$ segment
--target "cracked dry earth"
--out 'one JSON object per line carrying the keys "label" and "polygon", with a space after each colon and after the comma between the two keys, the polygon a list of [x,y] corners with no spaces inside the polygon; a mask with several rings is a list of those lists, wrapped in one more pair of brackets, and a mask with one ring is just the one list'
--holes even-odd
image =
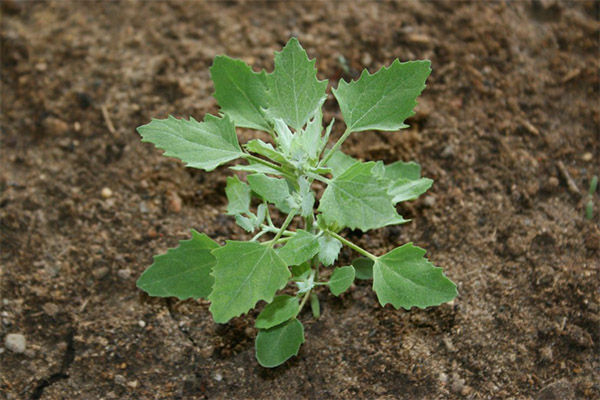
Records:
{"label": "cracked dry earth", "polygon": [[[0,338],[3,344],[9,334],[24,335],[25,348],[1,348],[0,397],[10,399],[357,399],[599,399],[599,205],[597,192],[593,197],[596,213],[591,221],[583,217],[590,177],[599,173],[599,3],[543,0],[487,3],[427,2],[84,2],[31,2],[8,0],[1,2],[1,147],[0,196],[2,281]],[[217,110],[207,69],[216,53],[241,58],[256,68],[272,69],[272,55],[293,35],[297,35],[333,88],[340,79],[354,79],[363,68],[374,71],[396,59],[430,59],[434,70],[408,129],[401,132],[353,134],[344,150],[364,160],[416,160],[436,183],[424,199],[402,205],[398,211],[413,222],[368,233],[343,232],[377,255],[409,240],[428,250],[428,257],[459,285],[460,297],[435,309],[403,311],[379,306],[368,282],[359,282],[340,298],[319,291],[323,313],[318,322],[303,312],[307,339],[298,356],[276,369],[259,368],[253,353],[255,312],[220,326],[212,322],[205,302],[150,299],[136,290],[135,281],[156,255],[189,236],[190,227],[219,240],[247,238],[224,213],[226,169],[208,173],[184,167],[140,140],[134,129],[153,117],[180,116],[199,118]],[[341,117],[332,97],[326,103],[325,123]],[[339,264],[349,263],[354,254],[344,249]],[[242,143],[255,135],[253,131],[240,131]]]}

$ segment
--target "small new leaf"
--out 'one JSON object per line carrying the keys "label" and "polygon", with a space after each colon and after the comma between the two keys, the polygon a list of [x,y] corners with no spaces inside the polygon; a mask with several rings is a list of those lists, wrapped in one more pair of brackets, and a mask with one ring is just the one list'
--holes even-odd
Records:
{"label": "small new leaf", "polygon": [[337,89],[333,89],[333,93],[338,102],[348,130],[354,132],[369,130],[394,131],[408,127],[403,121],[414,114],[413,110],[417,103],[416,99],[425,87],[425,82],[431,71],[430,61],[413,61],[402,63],[396,60],[388,67],[384,67],[372,75],[365,69],[359,79],[348,83],[342,80],[340,81]]}
{"label": "small new leaf", "polygon": [[202,169],[210,171],[227,162],[241,157],[243,153],[240,148],[232,120],[226,114],[222,119],[208,114],[203,122],[199,122],[192,118],[190,120],[178,119],[171,116],[164,120],[154,119],[149,124],[138,127],[137,131],[142,137],[142,142],[151,142],[158,148],[165,150],[164,155],[180,159],[189,167]]}
{"label": "small new leaf", "polygon": [[210,309],[216,323],[225,323],[230,319],[246,312],[253,307],[260,300],[271,302],[276,291],[283,288],[291,275],[285,263],[271,247],[255,242],[227,241],[226,245],[217,249],[213,253],[217,261],[212,273],[215,280],[213,291],[207,298],[212,302]]}
{"label": "small new leaf", "polygon": [[256,328],[261,329],[268,329],[280,324],[296,316],[299,310],[299,302],[297,297],[286,295],[280,295],[275,297],[271,303],[266,306],[256,319],[255,324]]}
{"label": "small new leaf", "polygon": [[456,285],[443,275],[441,268],[436,267],[424,257],[426,251],[409,243],[395,249],[376,260],[373,267],[373,287],[382,306],[390,303],[397,309],[401,307],[408,310],[412,307],[422,308],[439,305],[455,298],[457,294]]}
{"label": "small new leaf", "polygon": [[272,368],[282,364],[291,357],[297,355],[301,345],[304,343],[304,329],[302,324],[296,318],[267,330],[260,330],[256,338],[255,346],[256,352],[256,358],[262,367]]}
{"label": "small new leaf", "polygon": [[251,199],[251,189],[247,184],[239,180],[237,176],[227,177],[227,182],[225,190],[228,201],[227,212],[228,215],[232,215],[248,213]]}
{"label": "small new leaf", "polygon": [[373,266],[374,262],[370,258],[360,257],[353,260],[352,264],[355,270],[355,275],[357,279],[366,280],[373,278]]}
{"label": "small new leaf", "polygon": [[268,97],[269,101],[268,114],[274,118],[280,118],[289,126],[293,128],[298,132],[321,106],[326,98],[327,81],[319,81],[316,76],[315,60],[310,61],[305,51],[300,45],[296,38],[291,38],[282,51],[275,53],[275,65],[273,73],[267,75]]}
{"label": "small new leaf", "polygon": [[210,69],[210,73],[215,86],[215,91],[213,95],[218,102],[222,111],[232,118],[236,126],[267,131],[271,130],[270,124],[263,111],[267,104],[266,74],[264,70],[259,73],[255,73],[252,68],[240,60],[233,59],[226,56],[216,56]]}
{"label": "small new leaf", "polygon": [[288,213],[291,211],[288,201],[290,194],[288,185],[285,179],[273,178],[260,173],[258,174],[254,174],[247,176],[248,183],[253,191],[264,200],[273,204],[283,212]]}
{"label": "small new leaf", "polygon": [[154,262],[141,276],[137,282],[137,286],[151,296],[162,297],[176,297],[182,300],[190,298],[196,299],[205,298],[211,293],[214,279],[210,274],[217,261],[210,251],[219,246],[206,235],[192,229],[192,239],[181,241],[179,246],[168,250],[166,254],[155,256]]}
{"label": "small new leaf", "polygon": [[328,266],[332,265],[338,257],[339,252],[343,246],[341,242],[337,239],[328,235],[324,235],[318,238],[319,248],[319,255],[318,253],[319,260],[323,265]]}
{"label": "small new leaf", "polygon": [[335,268],[333,273],[329,280],[328,285],[332,293],[336,296],[338,296],[349,288],[354,280],[355,276],[355,269],[351,266],[346,266],[339,268]]}

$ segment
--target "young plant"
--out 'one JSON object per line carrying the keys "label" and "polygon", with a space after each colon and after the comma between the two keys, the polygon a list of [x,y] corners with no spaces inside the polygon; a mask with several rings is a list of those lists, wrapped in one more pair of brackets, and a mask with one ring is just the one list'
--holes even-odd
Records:
{"label": "young plant", "polygon": [[[228,201],[227,211],[241,228],[255,235],[248,241],[227,240],[223,247],[205,235],[192,230],[192,239],[181,241],[179,246],[155,257],[154,262],[139,278],[137,286],[152,296],[207,299],[215,322],[222,323],[247,312],[262,301],[267,303],[256,319],[256,358],[263,367],[275,367],[297,354],[304,339],[304,328],[299,319],[300,312],[309,300],[313,315],[319,318],[320,306],[315,291],[325,285],[336,297],[349,289],[355,279],[372,279],[374,290],[381,305],[392,304],[395,309],[434,306],[452,300],[457,294],[456,285],[424,257],[425,251],[409,242],[383,255],[374,255],[339,234],[345,229],[366,231],[407,222],[396,210],[396,203],[415,199],[431,187],[433,180],[420,177],[420,166],[413,162],[396,162],[386,165],[379,161],[361,162],[341,152],[341,146],[351,133],[371,130],[394,131],[407,127],[403,120],[414,114],[413,109],[431,70],[429,61],[395,62],[373,74],[363,71],[359,79],[349,83],[341,80],[334,92],[347,129],[329,150],[327,146],[334,119],[324,130],[321,108],[326,98],[327,81],[318,81],[314,61],[309,59],[297,39],[292,38],[281,52],[275,54],[274,71],[257,73],[242,61],[217,55],[210,70],[221,116],[206,115],[203,122],[168,117],[137,128],[144,141],[151,142],[167,156],[178,158],[190,167],[210,170],[241,157],[247,164],[230,165],[230,169],[248,174],[242,180],[236,174],[228,178],[225,191]],[[351,265],[335,267],[330,273],[322,274],[323,267],[332,268],[343,245],[361,255]],[[240,146],[236,133],[237,127],[266,131],[273,143],[255,138]],[[324,190],[318,201],[314,189],[317,181]],[[276,226],[271,215],[282,215],[283,222]]]}

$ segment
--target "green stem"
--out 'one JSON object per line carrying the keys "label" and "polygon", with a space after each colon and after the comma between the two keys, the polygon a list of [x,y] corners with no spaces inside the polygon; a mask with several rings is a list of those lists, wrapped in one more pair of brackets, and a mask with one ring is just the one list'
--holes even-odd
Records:
{"label": "green stem", "polygon": [[329,151],[326,156],[322,159],[318,166],[319,167],[321,167],[325,165],[333,155],[334,152],[340,148],[342,144],[349,136],[352,132],[347,126],[345,133],[344,131],[344,133]]}
{"label": "green stem", "polygon": [[[261,224],[261,226],[262,230],[266,232],[275,233],[279,232],[279,229],[274,227],[275,226],[268,226],[264,224]],[[296,235],[296,232],[287,230],[284,230],[282,234],[283,235],[291,237]]]}
{"label": "green stem", "polygon": [[292,210],[288,216],[286,218],[284,222],[277,233],[276,234],[275,238],[270,241],[270,245],[271,247],[276,243],[288,226],[289,226],[298,210],[298,208]]}
{"label": "green stem", "polygon": [[310,296],[312,289],[308,291],[307,291],[302,299],[301,303],[300,304],[297,315],[300,313],[307,301]]}
{"label": "green stem", "polygon": [[328,234],[341,242],[352,249],[366,257],[374,261],[378,261],[378,257],[365,250],[353,243],[347,240],[341,236],[336,233],[331,231],[327,231]]}

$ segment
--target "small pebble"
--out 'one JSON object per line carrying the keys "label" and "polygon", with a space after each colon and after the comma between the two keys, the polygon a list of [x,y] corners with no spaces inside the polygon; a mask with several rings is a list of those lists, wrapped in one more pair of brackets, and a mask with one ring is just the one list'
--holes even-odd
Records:
{"label": "small pebble", "polygon": [[139,203],[139,211],[142,213],[148,213],[149,210],[147,205],[146,202],[143,201]]}
{"label": "small pebble", "polygon": [[108,274],[109,270],[109,268],[105,266],[104,267],[100,267],[93,270],[92,273],[93,277],[98,280],[103,278]]}
{"label": "small pebble", "polygon": [[127,386],[134,389],[137,388],[138,384],[138,382],[136,379],[135,381],[131,381],[127,383]]}
{"label": "small pebble", "polygon": [[593,156],[594,155],[590,152],[586,152],[582,157],[583,161],[584,161],[588,162],[592,160]]}
{"label": "small pebble", "polygon": [[142,320],[140,320],[139,319],[138,324],[141,328],[145,328],[146,324],[146,322]]}
{"label": "small pebble", "polygon": [[120,385],[124,385],[126,384],[126,380],[124,376],[120,375],[115,375],[114,380],[116,384]]}
{"label": "small pebble", "polygon": [[182,200],[180,196],[179,196],[177,192],[169,190],[166,194],[167,206],[168,210],[175,213],[179,213],[181,211],[182,207]]}
{"label": "small pebble", "polygon": [[69,129],[69,125],[65,122],[57,118],[53,117],[49,117],[44,120],[42,124],[44,129],[48,134],[56,136],[62,136],[67,133]]}
{"label": "small pebble", "polygon": [[551,348],[547,346],[546,347],[542,347],[540,350],[540,355],[541,359],[548,362],[552,362],[553,360],[553,352]]}
{"label": "small pebble", "polygon": [[434,197],[432,196],[426,196],[423,201],[424,206],[430,208],[434,206],[436,201]]}
{"label": "small pebble", "polygon": [[132,271],[128,268],[124,268],[126,269],[119,269],[117,272],[117,274],[121,279],[126,280],[130,278]]}
{"label": "small pebble", "polygon": [[222,381],[223,377],[220,372],[214,372],[211,376],[214,380],[218,382]]}
{"label": "small pebble", "polygon": [[104,187],[101,192],[102,197],[106,199],[110,198],[113,194],[112,190],[110,188],[106,187]]}
{"label": "small pebble", "polygon": [[444,158],[449,158],[454,156],[454,147],[451,145],[447,145],[443,150],[441,154],[441,157]]}
{"label": "small pebble", "polygon": [[441,383],[447,383],[448,379],[448,378],[447,374],[443,373],[440,373],[438,377],[438,381]]}
{"label": "small pebble", "polygon": [[16,333],[8,334],[5,339],[5,345],[6,349],[16,353],[21,353],[25,352],[26,348],[26,340],[24,335]]}
{"label": "small pebble", "polygon": [[549,178],[547,182],[547,188],[550,189],[554,189],[558,187],[559,185],[559,181],[557,177],[556,177],[553,176]]}

